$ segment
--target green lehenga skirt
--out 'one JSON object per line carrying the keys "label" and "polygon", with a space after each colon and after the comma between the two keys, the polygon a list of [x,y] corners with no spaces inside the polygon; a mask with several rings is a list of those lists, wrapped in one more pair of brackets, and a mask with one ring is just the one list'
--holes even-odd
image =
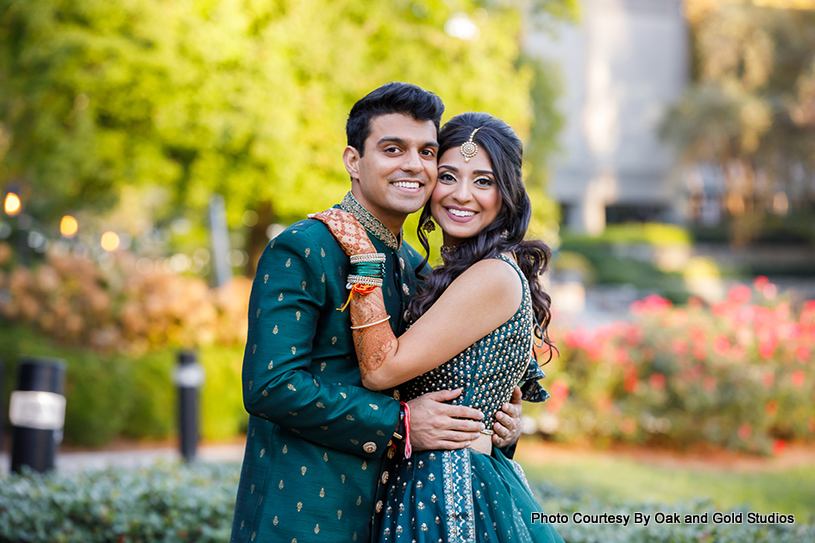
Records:
{"label": "green lehenga skirt", "polygon": [[542,512],[530,489],[519,465],[506,457],[501,451],[494,449],[491,456],[468,449],[454,451],[422,451],[403,461],[396,468],[390,481],[380,519],[378,534],[374,534],[373,540],[382,543],[420,542],[461,543],[489,542],[538,543],[564,542],[551,524],[531,523],[531,513]]}

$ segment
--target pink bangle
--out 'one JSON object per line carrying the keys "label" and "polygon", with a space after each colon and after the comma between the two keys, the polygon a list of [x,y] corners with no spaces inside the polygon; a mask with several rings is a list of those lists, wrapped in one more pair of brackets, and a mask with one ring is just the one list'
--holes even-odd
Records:
{"label": "pink bangle", "polygon": [[408,405],[404,402],[401,402],[401,404],[404,408],[405,414],[405,434],[404,438],[405,448],[405,459],[410,458],[412,454],[412,448],[410,440],[410,413]]}

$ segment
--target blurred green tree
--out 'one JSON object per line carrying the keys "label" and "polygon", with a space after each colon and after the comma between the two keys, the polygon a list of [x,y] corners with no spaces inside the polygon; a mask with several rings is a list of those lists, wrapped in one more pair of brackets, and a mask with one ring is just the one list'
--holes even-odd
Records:
{"label": "blurred green tree", "polygon": [[688,163],[711,163],[719,167],[724,179],[723,207],[730,220],[730,239],[734,244],[743,245],[756,235],[768,210],[785,211],[792,206],[813,206],[815,196],[811,180],[815,174],[815,11],[758,7],[749,3],[720,3],[689,0],[695,49],[694,82],[669,113],[663,126],[663,135],[678,146]]}
{"label": "blurred green tree", "polygon": [[[123,194],[131,198],[141,188],[163,186],[173,196],[164,207],[150,212],[169,219],[187,213],[200,218],[212,192],[225,194],[229,225],[238,226],[247,209],[259,214],[247,237],[250,256],[256,258],[266,243],[265,228],[272,222],[288,223],[337,201],[350,186],[340,158],[345,145],[344,122],[353,101],[391,79],[413,82],[438,94],[446,101],[446,118],[466,110],[487,110],[509,122],[523,139],[532,135],[533,107],[530,92],[535,70],[519,54],[523,15],[513,2],[385,0],[365,3],[352,0],[0,0],[0,183],[13,181],[24,188],[28,211],[43,220],[56,220],[61,214],[88,206],[100,212],[111,208]],[[535,0],[533,10],[569,14],[576,0]],[[543,150],[552,147],[551,129],[538,139]],[[544,93],[537,110],[548,111],[552,93]]]}

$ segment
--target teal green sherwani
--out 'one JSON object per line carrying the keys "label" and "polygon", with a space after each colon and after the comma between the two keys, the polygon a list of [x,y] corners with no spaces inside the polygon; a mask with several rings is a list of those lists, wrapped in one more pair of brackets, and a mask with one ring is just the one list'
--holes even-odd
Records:
{"label": "teal green sherwani", "polygon": [[[244,404],[250,415],[246,448],[239,486],[231,542],[279,542],[368,541],[380,467],[399,418],[399,403],[391,397],[363,389],[351,334],[349,310],[337,311],[347,300],[346,280],[350,265],[347,257],[324,223],[309,219],[294,224],[269,243],[260,259],[250,298],[248,336],[242,372]],[[414,249],[401,242],[348,193],[340,206],[360,219],[376,249],[386,255],[383,293],[392,328],[397,337],[404,330],[406,305],[418,286],[413,270],[423,259]]]}

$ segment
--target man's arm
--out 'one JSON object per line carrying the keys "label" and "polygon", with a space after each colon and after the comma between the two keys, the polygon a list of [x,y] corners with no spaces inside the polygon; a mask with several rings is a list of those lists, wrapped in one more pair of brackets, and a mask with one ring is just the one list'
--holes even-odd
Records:
{"label": "man's arm", "polygon": [[[383,453],[395,429],[399,416],[399,403],[393,399],[357,386],[330,383],[311,373],[313,347],[322,309],[327,302],[324,261],[320,245],[315,243],[304,226],[304,230],[287,230],[269,244],[260,259],[250,299],[248,336],[242,373],[245,409],[251,414],[271,421],[309,440],[336,449],[364,456],[377,456]],[[348,364],[348,359],[324,360],[325,364]],[[377,446],[372,451],[369,443]]]}

